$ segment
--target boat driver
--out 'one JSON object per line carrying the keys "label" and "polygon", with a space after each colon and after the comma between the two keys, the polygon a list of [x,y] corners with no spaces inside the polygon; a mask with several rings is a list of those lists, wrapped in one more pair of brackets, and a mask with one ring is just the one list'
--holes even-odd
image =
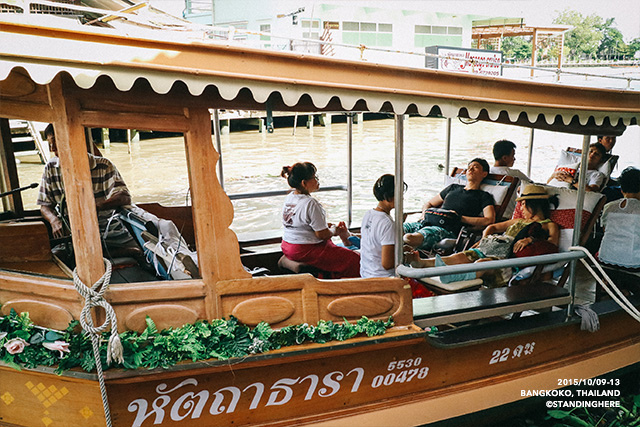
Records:
{"label": "boat driver", "polygon": [[[105,255],[110,258],[120,256],[139,256],[143,253],[135,244],[132,237],[115,214],[115,208],[131,204],[131,197],[128,189],[122,177],[113,163],[104,157],[98,157],[88,152],[92,183],[99,223],[99,227]],[[37,201],[42,215],[51,226],[52,233],[54,238],[60,238],[65,236],[65,224],[66,219],[63,181],[57,151],[56,139],[53,125],[49,124],[45,129],[44,133],[49,145],[49,149],[54,155],[45,166],[41,182]]]}

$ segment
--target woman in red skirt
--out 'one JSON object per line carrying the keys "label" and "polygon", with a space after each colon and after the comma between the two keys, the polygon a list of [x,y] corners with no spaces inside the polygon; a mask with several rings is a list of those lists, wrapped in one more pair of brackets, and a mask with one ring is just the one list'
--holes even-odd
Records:
{"label": "woman in red skirt", "polygon": [[319,189],[319,183],[316,166],[309,162],[301,162],[283,168],[281,175],[286,178],[293,190],[286,197],[283,209],[282,219],[284,228],[282,243],[282,250],[285,256],[294,261],[301,262],[332,273],[335,278],[346,277],[359,277],[360,261],[360,255],[356,252],[335,245],[330,239],[334,236],[340,236],[346,244],[350,244],[347,240],[349,233],[344,221],[336,225],[328,224],[326,220],[326,214],[320,203],[309,194]]}

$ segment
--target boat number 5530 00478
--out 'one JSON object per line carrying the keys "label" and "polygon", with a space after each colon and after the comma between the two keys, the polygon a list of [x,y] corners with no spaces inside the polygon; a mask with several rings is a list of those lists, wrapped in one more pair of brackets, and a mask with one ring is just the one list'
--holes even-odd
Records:
{"label": "boat number 5530 00478", "polygon": [[414,378],[419,379],[423,379],[428,375],[429,369],[428,367],[419,368],[422,362],[422,358],[418,357],[417,358],[394,361],[390,362],[388,366],[388,371],[400,371],[398,372],[391,372],[385,375],[379,375],[375,376],[372,382],[372,387],[376,388],[382,385],[389,386],[395,383],[411,382]]}

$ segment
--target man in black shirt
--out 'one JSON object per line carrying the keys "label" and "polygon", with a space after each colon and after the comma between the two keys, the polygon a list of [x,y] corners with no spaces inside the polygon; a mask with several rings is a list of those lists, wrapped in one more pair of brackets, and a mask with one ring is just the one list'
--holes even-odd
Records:
{"label": "man in black shirt", "polygon": [[[430,200],[423,206],[422,216],[418,222],[412,222],[403,224],[404,233],[404,243],[418,249],[431,250],[436,243],[443,239],[455,237],[462,225],[469,225],[477,227],[484,227],[495,222],[494,198],[491,194],[480,189],[482,181],[489,173],[490,166],[486,160],[479,158],[475,158],[469,164],[466,172],[467,184],[463,186],[458,184],[451,184]],[[432,207],[453,210],[459,215],[461,225],[445,227],[431,225],[424,225],[423,221],[426,210]]]}

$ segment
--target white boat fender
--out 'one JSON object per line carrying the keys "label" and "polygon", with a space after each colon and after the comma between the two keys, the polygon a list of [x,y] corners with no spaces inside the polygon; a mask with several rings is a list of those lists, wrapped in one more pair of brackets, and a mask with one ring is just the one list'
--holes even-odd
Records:
{"label": "white boat fender", "polygon": [[597,313],[591,309],[590,305],[577,305],[574,310],[575,314],[581,317],[581,330],[586,330],[590,332],[597,332],[600,328],[599,319]]}

